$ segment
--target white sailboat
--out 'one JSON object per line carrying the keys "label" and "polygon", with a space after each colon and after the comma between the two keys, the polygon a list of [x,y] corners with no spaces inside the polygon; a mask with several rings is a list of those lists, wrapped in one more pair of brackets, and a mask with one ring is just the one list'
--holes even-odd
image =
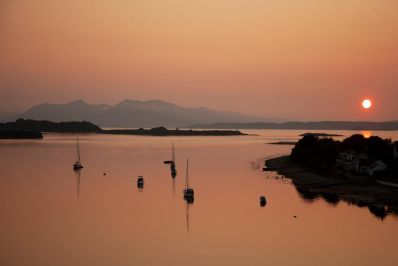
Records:
{"label": "white sailboat", "polygon": [[80,152],[79,143],[78,136],[77,138],[77,152],[76,157],[77,155],[76,161],[73,165],[73,169],[77,171],[83,168],[82,164],[81,163]]}
{"label": "white sailboat", "polygon": [[193,203],[194,199],[194,192],[193,188],[190,187],[189,182],[189,171],[188,173],[189,167],[189,159],[187,159],[186,173],[185,188],[183,192],[184,194],[184,199],[189,203]]}

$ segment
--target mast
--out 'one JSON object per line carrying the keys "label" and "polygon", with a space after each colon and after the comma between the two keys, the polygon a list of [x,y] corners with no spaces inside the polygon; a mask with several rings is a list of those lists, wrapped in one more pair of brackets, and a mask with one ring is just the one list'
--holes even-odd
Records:
{"label": "mast", "polygon": [[186,172],[186,182],[185,185],[187,190],[189,187],[189,180],[188,182],[189,175],[188,171],[189,163],[189,159],[187,159]]}
{"label": "mast", "polygon": [[174,164],[175,160],[175,153],[174,146],[174,142],[172,142],[172,161]]}
{"label": "mast", "polygon": [[77,136],[77,162],[81,163],[80,162],[80,156],[79,141]]}

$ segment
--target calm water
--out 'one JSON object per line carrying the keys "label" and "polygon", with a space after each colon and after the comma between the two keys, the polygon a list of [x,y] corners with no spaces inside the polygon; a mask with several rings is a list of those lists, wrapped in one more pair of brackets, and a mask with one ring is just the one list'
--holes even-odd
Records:
{"label": "calm water", "polygon": [[[75,135],[46,135],[43,141],[0,141],[0,265],[230,265],[398,265],[398,217],[389,215],[382,221],[371,214],[367,208],[359,208],[343,202],[333,205],[321,199],[310,202],[301,198],[292,184],[285,180],[274,180],[275,173],[261,173],[264,158],[289,153],[292,146],[267,145],[272,141],[294,140],[301,131],[245,131],[259,136],[227,137],[157,137],[80,135],[82,161],[85,167],[79,176],[71,170],[75,156]],[[182,193],[185,175],[185,159],[190,158],[190,181],[195,190],[195,202],[186,206]],[[170,175],[170,168],[162,163],[171,157],[171,140],[175,143],[178,174],[174,183]],[[145,177],[145,188],[139,192],[136,182],[138,174]],[[380,136],[398,139],[398,132],[376,132]],[[262,209],[258,200],[260,195],[265,195],[269,203]],[[347,136],[353,132],[336,131]]]}

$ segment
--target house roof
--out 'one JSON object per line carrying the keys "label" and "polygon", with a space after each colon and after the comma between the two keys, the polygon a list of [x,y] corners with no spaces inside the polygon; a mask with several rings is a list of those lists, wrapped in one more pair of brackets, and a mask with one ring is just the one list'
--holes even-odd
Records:
{"label": "house roof", "polygon": [[370,158],[366,159],[359,159],[358,165],[360,166],[358,167],[370,167],[375,164],[378,160],[374,159],[369,159]]}

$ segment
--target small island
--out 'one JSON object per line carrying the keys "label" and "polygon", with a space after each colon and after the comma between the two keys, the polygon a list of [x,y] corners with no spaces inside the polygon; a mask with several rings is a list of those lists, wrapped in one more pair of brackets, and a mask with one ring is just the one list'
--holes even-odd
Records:
{"label": "small island", "polygon": [[266,144],[279,145],[294,145],[298,142],[294,141],[280,141],[276,142],[272,142]]}
{"label": "small island", "polygon": [[266,160],[264,171],[274,171],[291,179],[293,184],[300,195],[307,200],[312,200],[321,197],[331,204],[335,204],[341,200],[362,207],[367,207],[376,216],[382,219],[389,214],[398,215],[398,142],[374,136],[367,138],[360,134],[356,134],[341,141],[337,141],[326,137],[321,138],[310,134],[300,139],[292,150],[291,155]]}
{"label": "small island", "polygon": [[299,136],[303,137],[309,135],[315,136],[318,137],[340,137],[344,135],[338,134],[323,133],[313,132],[308,132],[306,133],[300,134]]}
{"label": "small island", "polygon": [[103,134],[126,135],[160,136],[235,136],[248,135],[236,130],[208,130],[168,129],[164,127],[157,127],[150,129],[138,128],[140,129],[104,129],[90,122],[85,121],[79,122],[74,121],[68,122],[58,122],[42,121],[27,119],[18,119],[17,121],[13,122],[0,123],[0,138],[16,139],[27,138],[43,138],[42,133],[86,133]]}
{"label": "small island", "polygon": [[232,136],[247,135],[237,130],[184,130],[176,129],[174,130],[163,127],[157,127],[150,129],[142,129],[144,128],[136,129],[125,129],[121,130],[117,129],[107,130],[102,130],[97,133],[104,134],[111,134],[134,135],[157,136]]}

